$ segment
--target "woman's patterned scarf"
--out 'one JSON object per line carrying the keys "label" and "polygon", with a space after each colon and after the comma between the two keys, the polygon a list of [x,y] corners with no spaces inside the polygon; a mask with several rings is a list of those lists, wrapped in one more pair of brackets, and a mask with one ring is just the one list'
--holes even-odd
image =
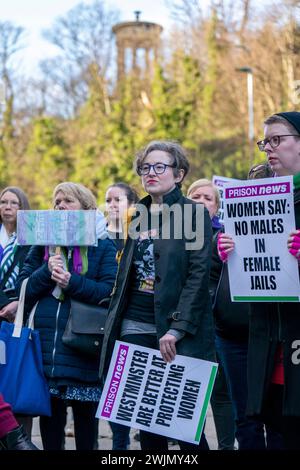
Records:
{"label": "woman's patterned scarf", "polygon": [[[16,232],[10,236],[7,245],[3,248],[0,244],[0,282],[2,280],[12,264],[14,259],[15,253],[17,249],[17,237]],[[14,289],[19,272],[19,268],[18,263],[14,268],[4,286],[2,290],[7,290]]]}
{"label": "woman's patterned scarf", "polygon": [[[72,257],[73,261],[73,272],[78,274],[85,275],[88,269],[87,247],[79,247],[77,246],[72,249],[64,248],[66,247],[61,247],[61,255],[63,259],[64,263],[64,268],[68,271],[68,259]],[[50,254],[49,247],[45,247],[44,261],[48,261],[49,257],[55,253]]]}

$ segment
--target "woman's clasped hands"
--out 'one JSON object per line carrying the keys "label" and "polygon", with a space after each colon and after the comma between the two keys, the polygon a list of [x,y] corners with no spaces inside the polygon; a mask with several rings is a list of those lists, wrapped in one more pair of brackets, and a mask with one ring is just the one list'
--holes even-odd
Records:
{"label": "woman's clasped hands", "polygon": [[51,279],[57,283],[60,288],[64,289],[68,287],[68,286],[71,275],[69,272],[64,269],[64,265],[63,260],[61,255],[53,255],[55,256],[50,256],[48,262],[48,268],[52,275],[51,274]]}

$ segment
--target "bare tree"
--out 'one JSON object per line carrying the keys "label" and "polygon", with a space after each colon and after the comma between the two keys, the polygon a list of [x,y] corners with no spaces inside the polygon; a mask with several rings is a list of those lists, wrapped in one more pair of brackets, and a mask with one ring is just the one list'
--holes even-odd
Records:
{"label": "bare tree", "polygon": [[44,36],[55,45],[63,52],[65,59],[75,64],[80,68],[88,66],[90,62],[95,62],[101,64],[104,74],[109,63],[112,41],[112,32],[111,27],[117,19],[117,12],[106,9],[105,4],[102,0],[96,0],[93,4],[89,5],[81,3],[76,6],[67,13],[65,17],[58,18],[54,23],[52,28],[44,32]]}
{"label": "bare tree", "polygon": [[[96,0],[90,5],[80,3],[72,9],[63,17],[58,18],[50,29],[44,32],[44,37],[58,47],[59,53],[56,58],[41,62],[41,68],[50,92],[50,96],[54,94],[52,108],[56,104],[57,112],[59,108],[59,103],[65,101],[66,105],[63,114],[71,115],[75,113],[88,96],[90,83],[93,78],[91,72],[91,65],[96,64],[97,72],[101,78],[100,82],[105,87],[107,73],[111,64],[113,40],[112,26],[118,19],[118,11],[108,9],[103,0]],[[106,91],[102,89],[102,94],[106,96]]]}
{"label": "bare tree", "polygon": [[172,18],[178,23],[190,23],[194,21],[198,22],[202,18],[203,14],[203,10],[201,6],[201,2],[198,0],[165,0],[165,3],[170,10]]}
{"label": "bare tree", "polygon": [[13,23],[6,21],[0,23],[0,93],[1,91],[0,109],[0,185],[7,185],[10,180],[10,172],[15,160],[15,155],[13,150],[14,146],[14,135],[15,131],[14,122],[15,115],[14,106],[14,98],[16,93],[15,89],[17,85],[17,75],[14,67],[16,64],[15,59],[17,54],[23,46],[24,30],[22,27],[14,25]]}
{"label": "bare tree", "polygon": [[24,38],[24,33],[25,31],[23,27],[17,26],[10,22],[6,21],[4,22],[0,22],[0,67],[1,75],[5,74],[7,71],[11,62],[11,58],[25,46],[22,42]]}
{"label": "bare tree", "polygon": [[74,68],[71,63],[67,61],[62,65],[62,58],[58,56],[40,62],[40,67],[44,78],[41,80],[39,89],[43,89],[45,110],[46,110],[52,114],[59,114],[65,116],[71,116],[75,114],[87,98],[88,90],[88,85],[84,76],[86,71],[81,71]]}
{"label": "bare tree", "polygon": [[0,22],[0,73],[1,93],[1,115],[3,122],[3,133],[6,124],[10,127],[12,122],[13,100],[14,96],[13,87],[13,76],[14,72],[13,63],[13,58],[20,49],[24,47],[23,41],[24,35],[24,28],[15,25],[10,22],[6,21],[4,22]]}

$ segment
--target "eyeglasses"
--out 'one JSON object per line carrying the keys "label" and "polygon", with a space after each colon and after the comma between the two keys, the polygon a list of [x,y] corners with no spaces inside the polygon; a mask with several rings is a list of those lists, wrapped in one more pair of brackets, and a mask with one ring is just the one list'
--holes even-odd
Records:
{"label": "eyeglasses", "polygon": [[145,163],[137,168],[137,171],[138,175],[143,176],[148,175],[150,172],[152,167],[156,175],[163,174],[165,171],[167,167],[175,168],[177,166],[174,164],[156,163],[152,165],[153,164],[149,164]]}
{"label": "eyeglasses", "polygon": [[269,143],[270,145],[273,149],[279,146],[281,141],[281,137],[286,137],[290,136],[299,137],[299,135],[296,135],[290,134],[288,135],[276,135],[271,137],[257,142],[257,145],[260,151],[265,151],[265,146]]}
{"label": "eyeglasses", "polygon": [[15,201],[4,200],[0,200],[0,206],[7,206],[9,205],[14,208],[19,207],[19,202]]}

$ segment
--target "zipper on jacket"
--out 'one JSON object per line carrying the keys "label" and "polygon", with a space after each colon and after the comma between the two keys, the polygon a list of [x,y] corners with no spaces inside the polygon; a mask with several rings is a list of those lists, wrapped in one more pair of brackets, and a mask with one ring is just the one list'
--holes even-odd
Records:
{"label": "zipper on jacket", "polygon": [[56,314],[56,323],[54,339],[54,346],[52,354],[52,362],[51,377],[53,377],[54,371],[54,359],[56,351],[56,345],[58,330],[58,319],[60,311],[61,306],[61,302],[59,302]]}

